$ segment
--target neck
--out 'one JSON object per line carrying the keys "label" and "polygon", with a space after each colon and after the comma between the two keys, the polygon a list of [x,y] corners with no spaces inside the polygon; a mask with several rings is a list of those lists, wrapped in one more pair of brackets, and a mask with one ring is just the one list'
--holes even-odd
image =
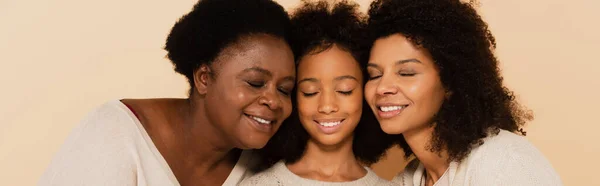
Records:
{"label": "neck", "polygon": [[185,161],[190,165],[194,165],[198,168],[207,170],[211,169],[224,160],[226,160],[231,151],[234,147],[231,142],[223,139],[228,139],[218,128],[207,119],[206,112],[203,101],[201,100],[191,98],[180,104],[181,109],[179,118],[182,118],[180,129],[182,135],[178,138],[182,138],[182,145],[186,152],[183,156]]}
{"label": "neck", "polygon": [[339,143],[334,145],[326,145],[318,142],[312,138],[308,141],[305,152],[301,159],[294,163],[287,166],[292,170],[299,170],[299,172],[315,172],[325,177],[332,177],[349,174],[356,170],[360,170],[365,171],[361,164],[357,160],[354,155],[352,147],[353,143],[353,136],[350,136]]}
{"label": "neck", "polygon": [[434,129],[433,125],[429,125],[428,127],[407,132],[403,133],[405,139],[408,144],[418,160],[423,164],[428,180],[430,180],[434,183],[442,176],[449,166],[447,151],[444,147],[441,152],[432,152],[430,148],[432,136]]}

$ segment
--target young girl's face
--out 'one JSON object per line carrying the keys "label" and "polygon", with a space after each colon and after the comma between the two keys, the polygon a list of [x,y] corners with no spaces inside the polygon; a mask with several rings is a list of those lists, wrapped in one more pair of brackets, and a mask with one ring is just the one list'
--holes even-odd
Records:
{"label": "young girl's face", "polygon": [[310,54],[302,57],[298,66],[297,77],[297,98],[299,117],[302,124],[309,134],[312,140],[320,144],[327,145],[335,145],[340,143],[347,139],[352,139],[353,132],[361,117],[362,112],[363,86],[363,79],[359,64],[349,52],[345,51],[335,45],[328,49],[316,54]]}

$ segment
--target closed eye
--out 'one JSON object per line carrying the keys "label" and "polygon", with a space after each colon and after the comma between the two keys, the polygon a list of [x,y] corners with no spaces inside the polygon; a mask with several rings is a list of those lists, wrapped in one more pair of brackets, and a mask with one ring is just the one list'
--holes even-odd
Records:
{"label": "closed eye", "polygon": [[377,79],[381,77],[381,75],[377,75],[379,76],[370,76],[368,80],[373,80]]}
{"label": "closed eye", "polygon": [[308,93],[302,92],[303,96],[306,97],[310,97],[314,96],[319,92]]}
{"label": "closed eye", "polygon": [[291,92],[290,94],[291,91],[289,91],[283,88],[278,88],[278,91],[284,95],[286,96],[290,96]]}
{"label": "closed eye", "polygon": [[248,81],[246,82],[251,86],[255,88],[262,88],[265,84],[264,82],[256,81],[258,82]]}
{"label": "closed eye", "polygon": [[402,76],[406,76],[410,77],[411,76],[415,76],[416,74],[417,73],[407,72],[400,72],[399,75]]}
{"label": "closed eye", "polygon": [[349,91],[336,91],[339,93],[345,95],[351,95],[353,91],[351,90]]}

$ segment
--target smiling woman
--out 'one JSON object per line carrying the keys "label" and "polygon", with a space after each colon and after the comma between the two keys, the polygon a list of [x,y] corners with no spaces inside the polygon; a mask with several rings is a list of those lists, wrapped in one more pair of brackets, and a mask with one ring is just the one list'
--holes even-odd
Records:
{"label": "smiling woman", "polygon": [[295,84],[294,56],[288,44],[290,22],[287,14],[281,6],[270,0],[202,0],[196,4],[193,10],[182,18],[173,26],[165,47],[176,71],[187,78],[191,88],[187,99],[127,99],[111,101],[90,114],[70,136],[40,181],[40,185],[236,185],[244,178],[252,174],[248,169],[253,160],[250,152],[240,150],[262,148],[292,111],[291,94]]}
{"label": "smiling woman", "polygon": [[522,127],[532,116],[515,101],[514,93],[504,86],[494,51],[495,47],[495,39],[484,22],[470,4],[455,0],[376,0],[371,5],[369,12],[369,31],[371,35],[372,46],[368,64],[364,65],[370,75],[365,87],[365,98],[384,131],[389,134],[402,134],[398,142],[407,156],[415,157],[408,165],[393,181],[402,186],[457,185],[561,185],[561,180],[550,164],[538,150],[521,135],[525,134]]}

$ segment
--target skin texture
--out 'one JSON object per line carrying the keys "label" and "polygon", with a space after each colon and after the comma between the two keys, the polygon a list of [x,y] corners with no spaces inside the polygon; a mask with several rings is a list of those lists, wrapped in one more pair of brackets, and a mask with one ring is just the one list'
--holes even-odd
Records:
{"label": "skin texture", "polygon": [[[423,129],[431,127],[432,118],[438,111],[444,99],[445,90],[440,80],[437,68],[426,50],[414,46],[407,38],[400,34],[396,34],[376,40],[371,51],[371,55],[367,69],[369,76],[369,80],[365,87],[365,97],[384,131],[390,134],[409,134],[413,132],[418,132]],[[399,111],[383,112],[380,108],[384,106],[403,106]]]}
{"label": "skin texture", "polygon": [[[447,94],[440,80],[439,73],[429,54],[425,49],[417,47],[403,35],[395,34],[390,36],[381,38],[375,41],[367,67],[369,79],[365,87],[365,97],[384,131],[389,134],[402,134],[409,145],[418,158],[425,164],[428,174],[428,185],[433,184],[432,180],[436,180],[444,173],[448,166],[446,154],[444,150],[439,154],[427,150],[428,142],[432,135],[435,123],[432,123],[434,116],[439,110]],[[400,110],[384,111],[384,107],[402,106]]]}
{"label": "skin texture", "polygon": [[[355,180],[365,175],[366,171],[362,166],[368,166],[378,161],[391,146],[395,143],[396,139],[382,131],[363,97],[363,89],[367,71],[362,66],[366,64],[366,57],[370,43],[367,38],[366,21],[357,4],[349,1],[339,1],[334,3],[327,1],[306,1],[291,14],[291,41],[298,69],[297,88],[293,96],[297,104],[290,116],[264,148],[257,151],[261,159],[257,171],[268,169],[274,164],[281,161],[285,162],[290,170],[298,175],[310,179],[329,181],[344,181]],[[334,122],[344,119],[337,127],[330,128],[322,127],[316,122]]]}
{"label": "skin texture", "polygon": [[[224,49],[211,65],[203,65],[194,72],[194,88],[189,99],[159,99],[137,100],[121,100],[126,104],[131,106],[137,113],[143,125],[161,154],[166,160],[181,185],[219,185],[223,183],[231,171],[241,151],[233,149],[251,149],[263,147],[281,124],[291,113],[291,99],[290,94],[294,87],[295,71],[292,52],[284,40],[263,34],[246,36]],[[267,125],[261,125],[250,116],[255,116],[272,121]]]}
{"label": "skin texture", "polygon": [[[303,127],[310,134],[305,153],[298,161],[288,165],[289,169],[299,176],[315,180],[340,182],[357,180],[367,173],[357,160],[352,150],[353,134],[362,114],[363,85],[363,79],[359,64],[350,53],[343,50],[334,45],[333,47],[317,54],[304,56],[300,61],[298,68],[298,86],[297,90],[298,114]],[[323,127],[322,124],[326,122],[338,122],[342,122],[334,127]]]}
{"label": "skin texture", "polygon": [[[395,52],[406,53],[410,51],[409,42],[422,53],[413,56],[420,60],[426,69],[413,68],[425,71],[412,77],[398,75],[398,81],[390,82],[393,78],[377,80],[384,84],[394,84],[402,96],[389,100],[381,98],[381,102],[389,101],[395,104],[411,104],[397,116],[393,113],[387,116],[375,113],[382,121],[382,129],[391,134],[403,134],[396,142],[405,151],[405,157],[415,156],[425,166],[428,184],[432,184],[444,172],[450,161],[460,161],[470,155],[471,151],[484,143],[483,139],[497,135],[502,130],[510,131],[518,134],[526,135],[522,128],[532,117],[530,111],[523,107],[516,101],[514,93],[503,84],[503,78],[500,72],[499,62],[494,53],[496,46],[496,39],[473,6],[473,0],[469,3],[457,0],[375,0],[371,3],[368,13],[368,30],[371,43],[379,46],[397,38]],[[391,53],[378,55],[389,48],[374,46],[371,59],[380,58],[385,55],[389,57],[408,57]],[[373,110],[376,96],[375,90],[366,89],[367,98],[371,96],[370,105]],[[395,95],[393,86],[386,92],[378,95]],[[419,91],[431,100],[428,101],[413,93]],[[425,54],[425,58],[418,58],[420,54]],[[382,63],[382,61],[368,61],[374,63]],[[390,42],[387,47],[395,47]]]}

